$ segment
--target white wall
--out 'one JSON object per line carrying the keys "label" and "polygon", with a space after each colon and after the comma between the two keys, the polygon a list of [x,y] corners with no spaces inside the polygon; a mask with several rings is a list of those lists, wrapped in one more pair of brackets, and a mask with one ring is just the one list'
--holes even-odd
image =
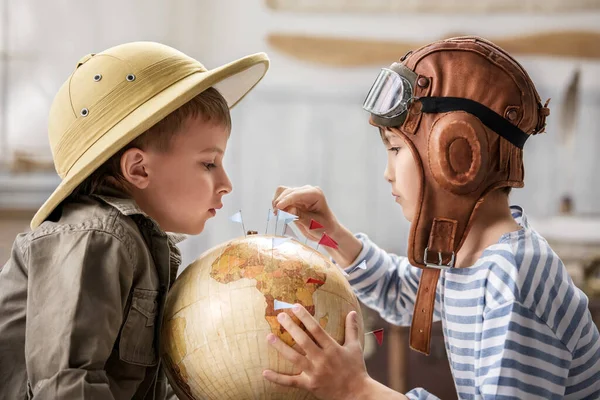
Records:
{"label": "white wall", "polygon": [[[391,198],[389,188],[382,178],[384,151],[376,134],[359,106],[379,67],[338,69],[299,62],[268,48],[264,39],[269,32],[280,32],[406,40],[434,40],[453,32],[476,34],[492,38],[544,30],[577,29],[600,30],[600,13],[580,13],[568,15],[500,15],[494,16],[400,15],[382,16],[293,14],[272,12],[259,1],[224,1],[211,3],[210,11],[214,18],[211,34],[213,40],[203,55],[206,65],[216,65],[251,52],[266,50],[272,59],[272,67],[267,77],[252,96],[234,112],[234,137],[228,159],[235,188],[226,203],[231,212],[241,207],[249,226],[264,229],[264,215],[274,188],[279,184],[298,185],[309,183],[322,186],[340,219],[352,229],[365,231],[385,247],[398,251],[404,250],[408,226]],[[548,120],[548,133],[531,139],[526,148],[526,188],[514,192],[513,201],[523,205],[533,215],[542,217],[556,213],[562,190],[557,189],[567,183],[558,138],[558,117],[564,91],[574,69],[578,67],[582,69],[576,164],[581,173],[571,187],[578,211],[599,213],[600,176],[592,172],[600,166],[596,158],[600,145],[600,131],[594,118],[600,106],[600,62],[578,60],[524,57],[518,58],[530,72],[543,98],[551,97],[552,115]],[[204,247],[241,232],[239,228],[228,224],[226,212],[208,224],[204,237],[184,244],[189,259]],[[207,28],[197,25],[199,31]]]}
{"label": "white wall", "polygon": [[[267,51],[272,61],[271,69],[263,82],[233,113],[234,129],[226,161],[234,186],[234,192],[225,199],[225,207],[201,236],[182,243],[187,262],[208,247],[240,234],[242,229],[227,222],[227,216],[241,207],[247,228],[264,231],[265,216],[276,185],[316,184],[322,186],[340,219],[352,229],[366,231],[385,247],[398,251],[404,248],[407,227],[382,177],[385,153],[377,135],[359,106],[379,67],[339,69],[299,62],[268,48],[264,37],[270,32],[283,32],[390,39],[434,40],[453,32],[472,33],[493,38],[543,30],[576,29],[600,30],[600,13],[474,16],[460,15],[325,15],[275,13],[266,8],[262,0],[177,0],[126,1],[108,0],[101,2],[68,0],[49,2],[6,0],[9,6],[9,54],[22,59],[9,62],[10,87],[6,123],[11,145],[32,148],[46,143],[45,119],[52,96],[81,56],[122,42],[136,40],[157,40],[172,45],[197,58],[210,68],[250,53]],[[518,57],[530,72],[543,98],[552,97],[548,133],[531,139],[526,146],[526,188],[515,192],[512,198],[536,216],[551,215],[557,211],[559,198],[566,181],[558,136],[559,112],[565,87],[576,65],[582,69],[581,104],[579,108],[576,167],[582,173],[572,183],[577,211],[600,213],[600,175],[592,172],[600,166],[595,154],[600,150],[600,131],[595,120],[600,104],[600,63],[580,60]]]}

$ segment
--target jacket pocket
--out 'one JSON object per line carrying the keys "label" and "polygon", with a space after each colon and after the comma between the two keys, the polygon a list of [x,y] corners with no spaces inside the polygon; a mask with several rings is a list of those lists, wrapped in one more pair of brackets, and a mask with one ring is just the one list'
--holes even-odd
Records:
{"label": "jacket pocket", "polygon": [[119,345],[119,355],[121,360],[133,364],[144,366],[153,366],[157,364],[158,360],[156,348],[156,330],[155,324],[158,314],[158,301],[159,291],[140,289],[137,288],[133,291],[131,304],[121,334]]}

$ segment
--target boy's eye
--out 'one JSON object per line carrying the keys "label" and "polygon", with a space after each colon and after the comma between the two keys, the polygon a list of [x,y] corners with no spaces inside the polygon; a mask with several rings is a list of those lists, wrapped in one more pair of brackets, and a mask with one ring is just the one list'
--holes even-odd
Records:
{"label": "boy's eye", "polygon": [[395,152],[395,154],[398,154],[400,149],[402,148],[399,147],[392,147],[388,149],[388,151]]}
{"label": "boy's eye", "polygon": [[210,170],[216,167],[216,164],[212,163],[202,163],[208,171],[209,170]]}

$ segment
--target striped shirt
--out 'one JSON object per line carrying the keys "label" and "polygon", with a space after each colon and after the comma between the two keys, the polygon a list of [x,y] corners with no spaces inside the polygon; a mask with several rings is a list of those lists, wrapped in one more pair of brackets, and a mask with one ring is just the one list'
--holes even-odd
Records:
{"label": "striped shirt", "polygon": [[[437,287],[434,320],[442,322],[445,345],[458,396],[462,399],[600,399],[600,342],[599,333],[591,318],[586,295],[574,285],[560,259],[552,250],[544,238],[529,226],[521,208],[511,207],[513,216],[522,229],[502,236],[497,243],[485,249],[481,257],[472,267],[442,271]],[[391,324],[410,326],[421,269],[411,266],[406,258],[385,252],[370,241],[365,234],[356,234],[363,244],[363,249],[353,264],[346,269],[350,283],[362,302],[376,311]],[[437,398],[419,387],[406,394],[409,399],[433,399]],[[368,269],[356,268],[361,261],[366,261]]]}

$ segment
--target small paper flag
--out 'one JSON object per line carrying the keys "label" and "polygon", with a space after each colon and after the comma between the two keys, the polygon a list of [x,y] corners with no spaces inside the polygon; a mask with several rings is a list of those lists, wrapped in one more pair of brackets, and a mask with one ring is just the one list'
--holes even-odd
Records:
{"label": "small paper flag", "polygon": [[275,299],[274,302],[274,310],[286,309],[293,308],[294,305],[286,302],[280,301]]}
{"label": "small paper flag", "polygon": [[269,226],[269,222],[270,222],[272,216],[274,216],[273,210],[269,208],[267,216],[267,221],[265,231],[265,235],[267,234]]}
{"label": "small paper flag", "polygon": [[278,221],[281,220],[285,221],[286,224],[290,222],[298,219],[298,216],[295,215],[281,210],[278,210],[277,217]]}
{"label": "small paper flag", "polygon": [[241,211],[239,211],[231,216],[230,215],[230,219],[232,222],[243,223],[242,220],[242,216]]}
{"label": "small paper flag", "polygon": [[277,247],[291,239],[292,238],[284,237],[274,237],[272,240],[272,247]]}
{"label": "small paper flag", "polygon": [[356,266],[356,268],[360,268],[361,269],[366,270],[367,268],[366,260],[363,260],[361,263]]}
{"label": "small paper flag", "polygon": [[285,236],[299,240],[300,239],[288,223],[285,227],[284,232],[284,236]]}
{"label": "small paper flag", "polygon": [[320,229],[325,227],[318,222],[312,219],[311,219],[309,227],[309,230]]}
{"label": "small paper flag", "polygon": [[336,249],[338,248],[338,243],[326,234],[324,233],[320,240],[319,240],[318,244]]}
{"label": "small paper flag", "polygon": [[374,335],[379,346],[381,346],[383,342],[384,330],[383,328],[368,332],[365,334],[372,334]]}
{"label": "small paper flag", "polygon": [[308,279],[306,283],[312,284],[311,283],[324,285],[325,283],[324,281],[313,278],[308,278]]}

